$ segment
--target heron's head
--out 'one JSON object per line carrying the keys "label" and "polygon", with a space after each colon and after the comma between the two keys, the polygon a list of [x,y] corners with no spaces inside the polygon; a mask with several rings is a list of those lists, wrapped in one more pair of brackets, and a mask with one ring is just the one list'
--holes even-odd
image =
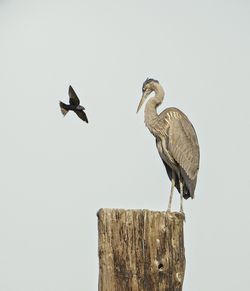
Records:
{"label": "heron's head", "polygon": [[142,97],[138,106],[137,111],[138,112],[148,96],[149,96],[151,92],[155,91],[156,87],[159,85],[159,81],[156,80],[151,78],[147,78],[144,82],[142,88]]}

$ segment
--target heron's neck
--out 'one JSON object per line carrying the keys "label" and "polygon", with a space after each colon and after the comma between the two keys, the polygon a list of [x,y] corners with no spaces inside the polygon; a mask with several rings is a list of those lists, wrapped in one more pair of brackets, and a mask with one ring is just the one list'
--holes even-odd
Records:
{"label": "heron's neck", "polygon": [[144,113],[145,119],[145,123],[149,130],[154,134],[154,132],[157,126],[158,122],[158,116],[156,108],[162,103],[163,99],[165,94],[163,89],[160,84],[156,87],[155,92],[155,96],[151,98],[150,98],[145,107],[145,111]]}

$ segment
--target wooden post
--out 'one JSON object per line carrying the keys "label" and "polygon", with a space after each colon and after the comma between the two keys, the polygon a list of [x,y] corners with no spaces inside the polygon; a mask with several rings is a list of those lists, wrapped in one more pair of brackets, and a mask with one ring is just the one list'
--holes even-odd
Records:
{"label": "wooden post", "polygon": [[99,251],[99,291],[181,291],[184,277],[185,265],[185,261],[183,231],[183,225],[184,217],[181,213],[175,212],[161,212],[145,210],[103,209],[100,209],[98,213]]}

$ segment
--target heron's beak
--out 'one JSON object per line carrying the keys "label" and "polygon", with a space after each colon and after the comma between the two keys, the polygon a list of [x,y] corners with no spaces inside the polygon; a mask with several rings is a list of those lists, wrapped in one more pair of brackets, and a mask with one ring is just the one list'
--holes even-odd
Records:
{"label": "heron's beak", "polygon": [[136,113],[138,113],[141,107],[145,101],[147,99],[143,96],[145,95],[143,95],[138,106]]}
{"label": "heron's beak", "polygon": [[145,101],[147,97],[150,93],[151,92],[145,91],[141,99],[137,109],[136,113],[138,113],[141,107]]}

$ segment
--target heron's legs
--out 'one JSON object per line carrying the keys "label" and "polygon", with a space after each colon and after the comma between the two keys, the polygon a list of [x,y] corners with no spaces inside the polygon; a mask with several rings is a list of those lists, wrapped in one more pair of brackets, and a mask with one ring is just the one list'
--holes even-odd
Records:
{"label": "heron's legs", "polygon": [[184,213],[183,208],[183,183],[180,181],[179,180],[180,186],[180,212],[183,213]]}
{"label": "heron's legs", "polygon": [[168,210],[170,213],[171,209],[172,199],[174,190],[175,182],[174,178],[172,178],[171,183],[171,190],[169,200],[167,212]]}

